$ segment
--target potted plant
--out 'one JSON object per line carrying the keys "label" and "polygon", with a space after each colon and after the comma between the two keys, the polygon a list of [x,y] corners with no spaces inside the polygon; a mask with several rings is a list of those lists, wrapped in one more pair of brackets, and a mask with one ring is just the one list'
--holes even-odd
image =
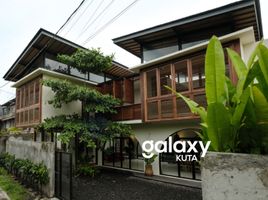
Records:
{"label": "potted plant", "polygon": [[203,142],[211,141],[210,151],[201,162],[202,186],[203,199],[268,199],[268,157],[263,154],[268,154],[268,49],[261,41],[253,52],[247,64],[244,63],[239,54],[230,49],[227,49],[228,55],[236,72],[238,80],[235,86],[225,74],[224,52],[220,42],[214,35],[208,45],[206,53],[205,68],[205,76],[206,80],[205,87],[207,102],[207,108],[202,107],[192,100],[175,91],[176,95],[184,100],[191,110],[191,112],[200,116],[202,130],[199,134]]}
{"label": "potted plant", "polygon": [[145,175],[148,176],[153,176],[153,171],[152,164],[155,160],[157,156],[155,153],[151,158],[144,158],[145,166]]}

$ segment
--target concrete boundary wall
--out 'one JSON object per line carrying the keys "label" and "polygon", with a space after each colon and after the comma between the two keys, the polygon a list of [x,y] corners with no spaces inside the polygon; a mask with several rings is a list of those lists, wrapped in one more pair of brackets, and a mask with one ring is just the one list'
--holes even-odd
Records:
{"label": "concrete boundary wall", "polygon": [[26,141],[19,138],[10,137],[7,141],[6,144],[6,152],[15,155],[16,158],[27,159],[31,160],[34,163],[39,163],[43,162],[46,166],[48,168],[49,174],[50,179],[48,185],[44,186],[43,185],[42,191],[49,197],[53,197],[54,195],[55,171],[54,173],[55,167],[55,148],[54,143],[48,142],[42,142]]}
{"label": "concrete boundary wall", "polygon": [[202,181],[202,192],[203,200],[262,200],[268,200],[268,156],[261,155],[228,153],[208,152],[205,157],[202,161],[201,165]]}

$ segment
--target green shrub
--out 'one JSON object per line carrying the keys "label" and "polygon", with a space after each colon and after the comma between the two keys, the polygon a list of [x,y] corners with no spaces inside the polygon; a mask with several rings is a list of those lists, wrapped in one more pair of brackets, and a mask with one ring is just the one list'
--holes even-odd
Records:
{"label": "green shrub", "polygon": [[84,166],[79,166],[77,170],[76,169],[76,174],[80,176],[84,176],[95,177],[97,173],[98,175],[99,171],[95,166],[89,165],[82,165]]}
{"label": "green shrub", "polygon": [[262,154],[268,154],[268,65],[268,49],[261,41],[256,47],[247,63],[244,62],[238,53],[230,49],[226,50],[236,72],[238,79],[237,84],[233,85],[229,78],[225,76],[226,67],[225,62],[224,51],[220,42],[214,35],[209,42],[206,53],[205,66],[205,85],[207,104],[207,108],[202,107],[197,103],[181,94],[173,91],[176,95],[184,100],[191,110],[191,112],[200,116],[202,131],[199,135],[204,142],[211,141],[210,150],[221,152],[255,153]]}
{"label": "green shrub", "polygon": [[27,159],[15,159],[15,156],[7,153],[2,153],[4,154],[0,154],[0,167],[2,167],[6,169],[9,173],[13,173],[16,176],[20,176],[23,180],[27,182],[32,181],[32,184],[37,184],[44,185],[48,183],[49,179],[48,169],[47,168],[43,163],[35,164],[31,161]]}

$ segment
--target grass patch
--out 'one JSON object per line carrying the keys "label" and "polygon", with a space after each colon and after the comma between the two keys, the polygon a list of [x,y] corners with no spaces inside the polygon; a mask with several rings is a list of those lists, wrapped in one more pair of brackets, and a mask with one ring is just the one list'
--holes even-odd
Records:
{"label": "grass patch", "polygon": [[27,190],[10,176],[5,169],[4,169],[0,167],[0,187],[7,193],[11,200],[27,200],[32,199],[31,196]]}

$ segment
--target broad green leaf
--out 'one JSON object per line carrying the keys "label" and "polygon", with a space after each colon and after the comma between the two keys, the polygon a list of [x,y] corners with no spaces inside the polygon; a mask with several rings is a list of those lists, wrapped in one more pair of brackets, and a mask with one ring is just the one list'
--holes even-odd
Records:
{"label": "broad green leaf", "polygon": [[217,38],[216,36],[213,36],[210,41],[208,45],[206,53],[205,66],[205,70],[206,92],[208,104],[217,102],[222,103],[224,103],[226,98],[225,89],[225,70],[224,53],[220,42]]}
{"label": "broad green leaf", "polygon": [[257,61],[256,61],[251,68],[248,73],[246,79],[244,86],[244,89],[250,85],[254,80],[255,78],[261,74],[261,71],[259,66],[259,62]]}
{"label": "broad green leaf", "polygon": [[254,50],[250,56],[250,57],[247,63],[247,68],[250,69],[251,69],[252,66],[255,61],[256,61],[257,51],[259,47],[259,45],[263,42],[259,42],[257,46],[256,46]]}
{"label": "broad green leaf", "polygon": [[228,77],[225,77],[226,79],[227,92],[226,90],[227,98],[227,102],[229,102],[229,106],[231,102],[230,102],[233,98],[236,92],[236,88],[235,87],[231,81]]}
{"label": "broad green leaf", "polygon": [[223,104],[219,103],[212,103],[208,105],[207,112],[207,123],[208,127],[207,132],[208,138],[211,142],[211,144],[214,150],[217,151],[221,152],[227,150],[223,147],[227,144],[230,144],[233,138],[230,126],[230,115],[228,111],[224,106]]}
{"label": "broad green leaf", "polygon": [[259,88],[266,98],[268,101],[268,85],[265,80],[264,76],[260,68],[259,63],[257,60],[253,65],[251,69],[249,71],[244,87],[245,88],[255,80],[257,80],[257,83],[255,85],[257,84],[258,88]]}
{"label": "broad green leaf", "polygon": [[242,94],[244,86],[248,71],[246,65],[241,58],[238,53],[237,53],[231,49],[227,48],[227,50],[229,57],[231,60],[234,68],[238,77],[237,87],[236,94],[237,99],[239,99]]}
{"label": "broad green leaf", "polygon": [[254,102],[256,115],[257,119],[257,123],[260,124],[268,124],[268,104],[267,100],[263,94],[258,87],[254,86],[253,85],[252,92],[253,90]]}
{"label": "broad green leaf", "polygon": [[268,51],[267,47],[266,47],[262,44],[260,44],[258,49],[257,50],[257,56],[258,54],[260,68],[262,72],[266,82],[268,85]]}
{"label": "broad green leaf", "polygon": [[247,88],[242,94],[240,98],[240,100],[238,104],[235,109],[234,113],[231,120],[232,125],[237,129],[240,127],[242,117],[250,95],[250,88]]}
{"label": "broad green leaf", "polygon": [[238,53],[233,50],[229,48],[227,48],[227,52],[229,57],[230,58],[234,68],[235,68],[235,70],[239,79],[244,78],[247,72],[247,68],[245,63],[243,61]]}

